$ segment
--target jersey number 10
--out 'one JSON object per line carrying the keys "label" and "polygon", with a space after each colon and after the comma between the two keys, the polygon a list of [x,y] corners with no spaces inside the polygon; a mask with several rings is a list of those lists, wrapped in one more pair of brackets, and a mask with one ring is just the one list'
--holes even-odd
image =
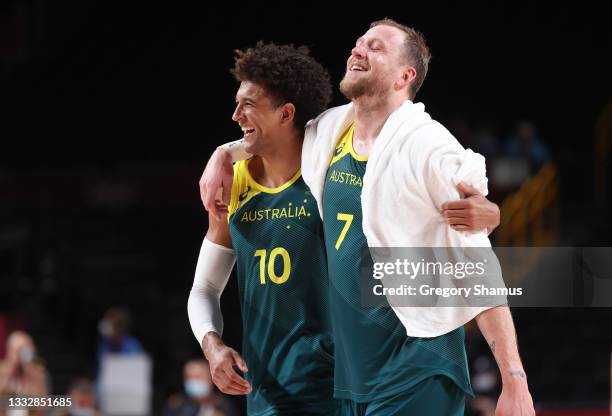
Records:
{"label": "jersey number 10", "polygon": [[[270,252],[267,264],[267,272],[269,280],[277,284],[284,284],[289,278],[291,267],[291,262],[289,254],[283,247],[276,247],[270,251]],[[266,259],[268,254],[266,249],[260,249],[255,251],[254,257],[260,257],[259,269],[260,273],[260,282],[262,285],[266,284]],[[283,264],[283,271],[279,277],[275,271],[275,263],[277,256],[281,256]]]}

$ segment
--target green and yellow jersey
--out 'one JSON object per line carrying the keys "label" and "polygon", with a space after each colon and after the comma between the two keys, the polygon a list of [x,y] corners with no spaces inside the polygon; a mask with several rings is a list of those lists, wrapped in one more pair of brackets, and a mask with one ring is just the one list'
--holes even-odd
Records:
{"label": "green and yellow jersey", "polygon": [[[464,329],[459,328],[445,335],[434,338],[418,338],[408,337],[402,324],[390,306],[361,306],[361,269],[372,263],[362,225],[361,194],[367,159],[356,154],[352,146],[353,125],[340,138],[325,179],[323,198],[323,218],[330,285],[330,307],[335,349],[335,397],[360,402],[368,402],[385,396],[398,394],[428,377],[435,375],[446,375],[468,394],[471,394],[464,342]],[[402,215],[390,211],[388,215]]]}
{"label": "green and yellow jersey", "polygon": [[268,188],[256,182],[251,176],[248,168],[250,160],[235,163],[231,200],[228,218],[230,231],[237,258],[237,273],[244,333],[242,353],[249,369],[245,376],[254,389],[247,397],[248,415],[333,415],[338,404],[333,398],[333,346],[330,332],[328,294],[328,283],[322,225],[315,200],[298,171],[291,180],[277,188]]}

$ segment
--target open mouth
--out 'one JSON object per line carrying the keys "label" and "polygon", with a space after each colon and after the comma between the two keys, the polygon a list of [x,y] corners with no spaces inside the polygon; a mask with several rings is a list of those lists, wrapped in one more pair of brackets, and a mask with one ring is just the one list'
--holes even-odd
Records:
{"label": "open mouth", "polygon": [[361,72],[365,72],[368,70],[365,66],[357,64],[353,64],[349,67],[349,71],[354,72],[352,71]]}
{"label": "open mouth", "polygon": [[253,128],[242,128],[243,134],[243,138],[245,138],[245,139],[251,136],[255,133],[255,129]]}

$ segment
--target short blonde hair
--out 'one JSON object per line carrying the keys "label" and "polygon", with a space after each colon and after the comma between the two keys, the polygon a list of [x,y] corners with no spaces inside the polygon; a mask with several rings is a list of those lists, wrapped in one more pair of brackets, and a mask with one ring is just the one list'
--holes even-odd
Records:
{"label": "short blonde hair", "polygon": [[416,76],[410,88],[410,95],[413,99],[421,87],[427,74],[429,63],[431,59],[431,54],[426,42],[424,35],[420,32],[408,26],[401,24],[390,18],[385,18],[371,23],[370,28],[382,25],[394,27],[400,30],[406,34],[401,56],[405,63],[408,63],[414,67],[416,71]]}

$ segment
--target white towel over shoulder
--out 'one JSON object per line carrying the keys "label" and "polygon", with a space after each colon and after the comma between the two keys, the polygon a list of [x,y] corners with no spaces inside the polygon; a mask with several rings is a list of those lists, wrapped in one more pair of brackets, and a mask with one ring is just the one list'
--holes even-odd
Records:
{"label": "white towel over shoulder", "polygon": [[[455,231],[445,223],[440,213],[442,203],[460,198],[456,185],[462,181],[477,188],[484,195],[488,194],[485,161],[484,157],[462,147],[449,131],[425,112],[423,104],[407,101],[390,115],[376,140],[368,160],[362,191],[363,228],[369,247],[491,247],[486,232],[468,233]],[[326,173],[335,147],[341,135],[354,120],[353,105],[349,104],[328,110],[307,125],[302,156],[302,175],[316,199],[321,213],[324,202],[322,198]],[[392,307],[405,327],[409,336],[432,337],[447,333],[466,323],[488,307]]]}

